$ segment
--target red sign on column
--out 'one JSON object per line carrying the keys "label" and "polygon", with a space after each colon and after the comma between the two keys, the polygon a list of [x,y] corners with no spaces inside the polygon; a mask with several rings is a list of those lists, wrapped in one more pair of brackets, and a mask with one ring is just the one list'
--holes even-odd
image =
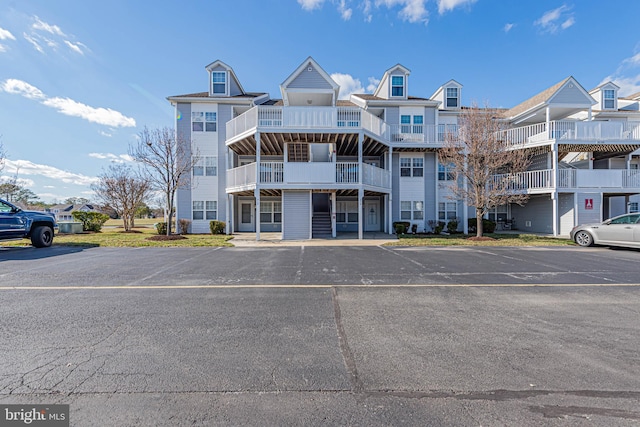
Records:
{"label": "red sign on column", "polygon": [[586,210],[590,210],[593,209],[593,199],[585,199],[585,208]]}

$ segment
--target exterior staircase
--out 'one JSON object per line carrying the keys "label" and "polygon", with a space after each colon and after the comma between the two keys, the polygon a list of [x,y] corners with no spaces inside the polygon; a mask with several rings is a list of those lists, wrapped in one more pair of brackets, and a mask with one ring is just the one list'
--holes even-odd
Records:
{"label": "exterior staircase", "polygon": [[314,212],[312,219],[312,238],[323,237],[332,237],[331,218],[330,213],[326,212]]}

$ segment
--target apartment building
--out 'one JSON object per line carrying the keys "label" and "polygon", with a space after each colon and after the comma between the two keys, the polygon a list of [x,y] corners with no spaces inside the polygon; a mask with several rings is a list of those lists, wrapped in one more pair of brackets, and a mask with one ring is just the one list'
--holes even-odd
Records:
{"label": "apartment building", "polygon": [[[177,191],[177,217],[192,220],[192,233],[207,233],[211,219],[227,222],[227,233],[248,232],[280,232],[283,239],[309,239],[349,233],[362,239],[365,232],[393,233],[393,221],[409,221],[419,232],[430,231],[430,221],[458,221],[460,231],[467,231],[467,219],[476,212],[451,196],[450,185],[458,183],[445,165],[439,163],[437,155],[448,133],[457,133],[463,85],[453,79],[443,84],[429,97],[409,96],[411,71],[399,63],[385,71],[374,94],[352,94],[348,100],[338,99],[339,86],[313,58],[307,58],[281,83],[279,99],[272,99],[267,92],[246,92],[232,68],[220,60],[206,66],[207,91],[168,97],[176,111],[176,132],[179,139],[192,148],[196,161],[189,186]],[[503,113],[508,130],[502,136],[516,149],[527,150],[532,162],[528,171],[513,177],[518,190],[531,194],[527,205],[498,206],[487,215],[502,225],[532,232],[566,235],[574,225],[606,218],[638,208],[640,189],[639,159],[640,139],[640,93],[620,99],[617,86],[609,82],[588,92],[571,76]]]}

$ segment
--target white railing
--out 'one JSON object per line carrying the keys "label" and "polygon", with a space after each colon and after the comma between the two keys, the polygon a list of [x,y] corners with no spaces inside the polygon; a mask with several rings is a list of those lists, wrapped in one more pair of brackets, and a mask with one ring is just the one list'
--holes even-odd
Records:
{"label": "white railing", "polygon": [[362,166],[363,176],[363,184],[368,185],[375,186],[383,188],[391,188],[391,176],[389,171],[375,166],[364,163]]}
{"label": "white railing", "polygon": [[[261,162],[259,171],[256,171],[256,163],[241,166],[227,171],[227,188],[234,189],[243,189],[254,188],[257,183],[268,185],[273,184],[358,184],[360,179],[359,172],[359,164],[355,162]],[[390,171],[367,164],[363,164],[363,184],[385,188],[391,188]]]}
{"label": "white railing", "polygon": [[640,170],[625,170],[623,176],[622,182],[622,186],[626,188],[640,188]]}
{"label": "white railing", "polygon": [[258,107],[256,106],[244,113],[227,122],[226,125],[226,132],[227,138],[234,137],[256,127],[258,122]]}
{"label": "white railing", "polygon": [[536,170],[534,171],[530,171],[512,174],[502,174],[493,176],[493,180],[491,184],[493,187],[502,191],[513,191],[517,192],[521,191],[545,189],[549,189],[553,188],[553,177],[552,170]]}
{"label": "white railing", "polygon": [[563,121],[551,121],[548,130],[545,122],[532,125],[505,130],[501,132],[501,137],[511,145],[532,144],[550,140],[573,141],[640,141],[640,122],[574,121]]}
{"label": "white railing", "polygon": [[256,181],[256,166],[255,162],[250,164],[244,165],[239,167],[227,170],[227,175],[226,173],[227,180],[226,184],[227,188],[241,188],[250,186],[255,185]]}
{"label": "white railing", "polygon": [[400,124],[398,125],[388,125],[390,134],[388,139],[392,142],[425,143],[440,143],[445,142],[448,136],[458,137],[458,125],[449,124],[431,125]]}

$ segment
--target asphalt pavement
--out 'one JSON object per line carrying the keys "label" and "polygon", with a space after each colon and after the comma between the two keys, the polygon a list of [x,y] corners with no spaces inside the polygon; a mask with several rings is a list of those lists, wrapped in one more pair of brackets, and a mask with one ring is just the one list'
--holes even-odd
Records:
{"label": "asphalt pavement", "polygon": [[54,248],[0,248],[0,404],[69,403],[71,425],[432,425],[436,426],[497,425],[639,425],[640,413],[640,251],[566,247],[522,248],[285,247],[280,248]]}

